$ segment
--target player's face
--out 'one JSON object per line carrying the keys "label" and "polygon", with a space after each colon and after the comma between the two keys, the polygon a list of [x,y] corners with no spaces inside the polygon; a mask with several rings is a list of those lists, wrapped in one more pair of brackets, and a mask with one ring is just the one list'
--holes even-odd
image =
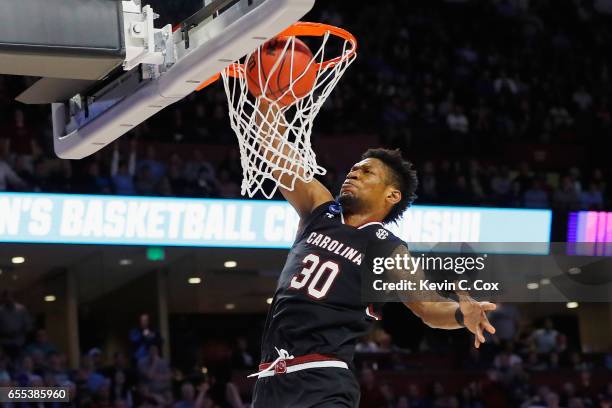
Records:
{"label": "player's face", "polygon": [[342,205],[347,209],[353,211],[361,211],[376,208],[385,208],[389,205],[393,205],[394,198],[389,195],[396,195],[400,192],[388,184],[388,170],[385,164],[378,159],[372,158],[367,158],[353,165],[340,189],[339,200]]}

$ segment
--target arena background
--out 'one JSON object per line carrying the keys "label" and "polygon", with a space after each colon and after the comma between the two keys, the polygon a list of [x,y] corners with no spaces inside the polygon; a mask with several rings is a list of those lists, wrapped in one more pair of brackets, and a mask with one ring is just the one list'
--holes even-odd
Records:
{"label": "arena background", "polygon": [[[367,147],[397,147],[418,166],[420,184],[417,205],[552,209],[551,242],[588,239],[593,222],[605,229],[612,217],[610,152],[612,144],[611,81],[612,6],[606,1],[447,1],[321,2],[303,19],[330,23],[351,30],[359,40],[358,58],[345,75],[315,121],[313,143],[319,161],[329,172],[321,180],[335,192],[349,167]],[[201,393],[205,406],[249,406],[253,382],[245,376],[257,370],[260,336],[268,306],[287,248],[203,247],[33,243],[16,242],[10,235],[5,211],[0,245],[0,346],[0,386],[66,385],[74,390],[74,406],[193,406],[193,399]],[[357,345],[356,372],[362,382],[362,407],[603,407],[612,405],[612,306],[608,303],[505,303],[491,317],[499,332],[477,351],[467,331],[447,332],[426,327],[401,304],[387,304],[381,323]],[[9,193],[101,194],[107,196],[145,196],[238,199],[241,175],[236,142],[227,118],[227,103],[221,84],[216,84],[165,110],[93,156],[79,161],[64,161],[54,157],[48,107],[20,105],[12,100],[35,79],[0,75],[0,187],[4,208],[21,196]],[[201,1],[151,1],[164,23],[180,21],[201,6]],[[149,357],[148,345],[159,345],[160,358]],[[597,235],[596,239],[612,241],[611,233]]]}

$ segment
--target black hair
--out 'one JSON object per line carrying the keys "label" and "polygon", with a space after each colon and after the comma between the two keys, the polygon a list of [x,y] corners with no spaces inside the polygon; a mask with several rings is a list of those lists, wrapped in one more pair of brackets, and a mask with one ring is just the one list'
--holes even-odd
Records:
{"label": "black hair", "polygon": [[399,148],[395,150],[380,148],[369,149],[363,154],[361,159],[374,158],[383,162],[390,171],[388,172],[390,177],[389,184],[397,186],[401,193],[401,200],[393,206],[383,220],[385,224],[392,222],[396,222],[410,205],[417,197],[415,193],[418,185],[417,173],[411,162],[404,159]]}

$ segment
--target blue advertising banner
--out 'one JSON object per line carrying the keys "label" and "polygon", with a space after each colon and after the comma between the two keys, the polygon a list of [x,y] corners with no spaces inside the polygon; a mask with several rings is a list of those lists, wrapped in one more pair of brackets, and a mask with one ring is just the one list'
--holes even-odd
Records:
{"label": "blue advertising banner", "polygon": [[[280,201],[164,198],[140,197],[12,193],[1,193],[0,198],[0,242],[88,244],[271,248],[289,248],[293,242],[299,218],[288,202]],[[401,238],[409,242],[549,242],[552,213],[548,210],[538,210],[459,207],[415,206],[409,209],[401,222],[388,227]]]}

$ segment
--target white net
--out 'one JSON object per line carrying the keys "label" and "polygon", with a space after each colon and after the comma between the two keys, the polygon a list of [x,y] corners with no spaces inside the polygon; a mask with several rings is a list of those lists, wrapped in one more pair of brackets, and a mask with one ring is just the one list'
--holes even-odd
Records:
{"label": "white net", "polygon": [[[316,52],[311,46],[313,57],[306,69],[293,78],[294,51],[296,46],[295,37],[288,37],[281,55],[265,75],[262,71],[262,64],[257,63],[261,96],[255,97],[249,92],[244,65],[238,62],[231,65],[221,73],[228,100],[231,126],[238,138],[243,176],[240,194],[252,197],[260,191],[266,198],[272,198],[279,186],[292,191],[298,179],[309,183],[317,174],[322,175],[326,173],[325,169],[317,164],[316,157],[311,145],[311,136],[313,122],[321,107],[347,68],[355,59],[355,40],[341,39],[342,44],[335,44],[338,38],[326,31],[320,38],[321,44]],[[269,84],[285,55],[291,60],[289,85],[280,92],[268,91]],[[316,79],[312,88],[306,95],[298,95],[293,86],[300,81],[312,66],[316,71]],[[263,46],[245,57],[244,61],[250,61],[251,55],[259,61]],[[328,54],[335,51],[335,57],[330,60]],[[295,102],[285,106],[287,100]]]}

